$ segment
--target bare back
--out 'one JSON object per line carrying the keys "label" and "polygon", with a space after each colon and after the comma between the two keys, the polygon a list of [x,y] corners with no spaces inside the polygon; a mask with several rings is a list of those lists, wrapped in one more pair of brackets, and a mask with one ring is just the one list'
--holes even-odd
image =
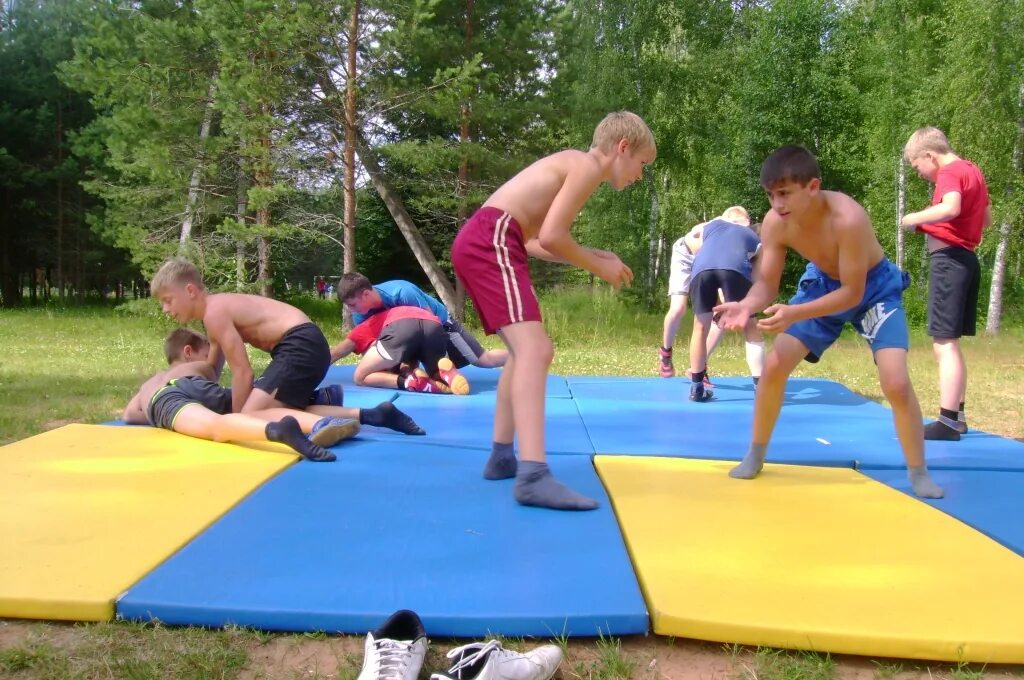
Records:
{"label": "bare back", "polygon": [[[852,258],[860,261],[857,268],[866,272],[883,259],[884,252],[878,241],[866,211],[854,199],[840,192],[822,190],[820,194],[822,199],[821,209],[801,223],[783,221],[773,210],[769,212],[762,227],[762,238],[766,248],[773,246],[782,246],[795,251],[831,278],[841,281],[841,259]],[[846,245],[841,257],[840,242]]]}
{"label": "bare back", "polygon": [[283,302],[261,296],[232,293],[208,294],[203,321],[213,341],[221,345],[221,340],[213,329],[220,327],[224,321],[229,321],[244,342],[269,353],[290,329],[305,323],[310,323],[309,317],[300,310]]}
{"label": "bare back", "polygon": [[214,367],[206,361],[180,362],[163,371],[157,373],[145,381],[131,401],[125,411],[124,418],[127,422],[140,423],[147,423],[146,410],[155,393],[168,384],[172,380],[192,376],[201,376],[213,381],[217,380],[216,373]]}
{"label": "bare back", "polygon": [[483,206],[495,207],[512,215],[521,227],[525,241],[536,238],[557,194],[562,188],[570,171],[582,169],[593,176],[592,192],[602,182],[602,171],[599,161],[591,153],[575,150],[565,150],[540,159],[525,168],[496,190],[485,202]]}

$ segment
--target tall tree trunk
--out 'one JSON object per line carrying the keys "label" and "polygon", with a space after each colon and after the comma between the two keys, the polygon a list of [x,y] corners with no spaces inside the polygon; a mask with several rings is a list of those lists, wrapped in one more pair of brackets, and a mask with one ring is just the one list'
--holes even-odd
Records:
{"label": "tall tree trunk", "polygon": [[[248,182],[245,167],[244,158],[240,157],[239,162],[236,201],[236,221],[241,225],[245,225],[247,221],[248,199]],[[246,253],[244,240],[240,239],[236,241],[235,261],[236,291],[240,292],[244,290],[247,277],[245,263]]]}
{"label": "tall tree trunk", "polygon": [[[458,170],[457,197],[457,224],[460,228],[468,216],[467,198],[469,185],[469,158],[465,148],[471,137],[471,116],[472,110],[471,101],[468,99],[461,104],[459,135],[460,145],[463,149]],[[464,34],[464,58],[469,58],[472,54],[472,43],[474,35],[474,24],[473,20],[475,5],[475,0],[466,0],[465,5]],[[462,320],[464,316],[466,292],[463,284],[456,276],[454,292],[454,307],[450,307],[450,311],[457,319]]]}
{"label": "tall tree trunk", "polygon": [[57,186],[57,217],[56,221],[57,243],[57,277],[60,290],[60,301],[64,302],[63,242],[64,238],[63,193],[63,181],[60,169],[63,162],[63,104],[58,98],[57,107],[57,165],[58,169]]}
{"label": "tall tree trunk", "polygon": [[[270,247],[270,240],[266,233],[270,226],[271,212],[269,205],[261,205],[256,211],[256,224],[259,235],[257,241],[257,284],[260,294],[266,297],[271,297],[273,293],[271,274]],[[268,132],[260,141],[262,152],[256,165],[255,178],[256,187],[269,188],[271,183],[269,168],[271,149],[271,142]]]}
{"label": "tall tree trunk", "polygon": [[901,222],[905,212],[905,183],[906,177],[904,156],[900,153],[898,165],[897,180],[897,218],[896,222],[897,240],[897,265],[900,269],[904,269],[905,249],[905,230],[901,227]]}
{"label": "tall tree trunk", "polygon": [[401,199],[388,182],[382,171],[374,153],[357,129],[356,140],[356,151],[374,186],[406,240],[418,262],[423,269],[442,302],[450,309],[456,309],[454,289],[437,262],[427,243],[405,208]]}
{"label": "tall tree trunk", "polygon": [[[360,0],[355,0],[349,24],[349,31],[347,48],[347,69],[345,107],[345,144],[343,156],[344,231],[343,273],[356,272],[356,201],[355,168],[357,117],[356,105],[357,101],[357,56]],[[347,306],[342,305],[343,326],[347,329],[352,327],[351,313]]]}
{"label": "tall tree trunk", "polygon": [[180,231],[178,253],[183,255],[187,253],[187,247],[190,239],[193,226],[197,218],[200,192],[200,184],[205,167],[206,145],[212,123],[214,111],[214,99],[216,92],[217,74],[213,73],[200,131],[198,159],[192,172],[186,204],[184,217]]}
{"label": "tall tree trunk", "polygon": [[[999,239],[994,262],[986,327],[986,334],[997,335],[1000,328],[1005,271],[1013,220],[1006,216],[1000,224]],[[1024,168],[1022,160],[1024,156],[1024,81],[1019,85],[1018,102],[1018,129],[1012,156],[1012,172],[1005,191],[1008,206],[1013,205],[1014,185]]]}
{"label": "tall tree trunk", "polygon": [[[405,208],[400,196],[393,189],[388,182],[372,149],[357,126],[355,130],[355,151],[374,186],[420,265],[443,304],[450,309],[457,310],[454,289],[436,260],[428,245]],[[326,95],[335,101],[339,99],[338,89],[329,76],[329,70],[323,62],[314,60],[313,65],[319,75],[318,82]]]}
{"label": "tall tree trunk", "polygon": [[650,299],[653,298],[657,270],[658,240],[658,229],[659,207],[657,188],[654,181],[651,181],[651,206],[649,218],[648,235],[648,262],[646,287],[645,296]]}

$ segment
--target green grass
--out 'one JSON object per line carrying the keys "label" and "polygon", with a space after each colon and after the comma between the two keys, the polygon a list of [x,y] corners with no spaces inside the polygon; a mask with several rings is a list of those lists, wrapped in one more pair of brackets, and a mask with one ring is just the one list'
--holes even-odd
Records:
{"label": "green grass", "polygon": [[[115,623],[84,625],[0,622],[0,678],[19,680],[191,678],[202,679],[318,678],[355,679],[362,657],[362,639],[320,635],[281,635],[234,629],[219,631]],[[0,310],[0,443],[8,443],[69,422],[102,422],[116,417],[142,380],[163,366],[162,339],[174,324],[162,316],[153,301],[138,301],[116,311],[107,308]],[[565,289],[544,294],[542,301],[546,325],[557,348],[552,371],[563,374],[654,375],[663,314],[633,307],[605,290]],[[1006,329],[998,338],[974,337],[963,342],[970,372],[968,415],[972,427],[1024,439],[1024,333],[1019,329]],[[609,680],[626,678],[675,680],[664,660],[710,646],[682,639],[602,638],[595,641],[554,638],[567,653],[559,676],[564,680]],[[738,680],[841,680],[850,661],[810,653],[733,647],[712,652],[733,668],[732,676]],[[883,401],[872,360],[863,340],[852,333],[843,337],[818,365],[804,364],[796,374],[833,379],[870,398]],[[968,665],[909,666],[881,659],[862,672],[881,680],[917,678],[956,680],[1020,676],[1020,670],[1001,670]],[[911,374],[926,415],[937,409],[936,369],[929,340],[919,331],[914,334],[910,362]],[[747,373],[741,339],[730,335],[710,362],[714,376]],[[336,303],[307,298],[298,301],[334,343],[342,338]],[[458,642],[435,641],[429,658],[431,671],[447,668],[444,652]],[[689,329],[685,322],[676,343],[677,369],[683,370]],[[264,354],[255,351],[251,356],[257,370],[267,362]],[[511,640],[509,647],[531,646],[535,641]],[[484,340],[488,347],[498,346],[494,337]]]}

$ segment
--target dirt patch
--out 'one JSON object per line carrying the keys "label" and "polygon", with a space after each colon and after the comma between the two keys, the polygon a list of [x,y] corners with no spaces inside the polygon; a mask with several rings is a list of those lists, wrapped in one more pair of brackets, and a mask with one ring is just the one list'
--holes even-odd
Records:
{"label": "dirt patch", "polygon": [[[891,659],[874,659],[852,656],[821,657],[724,645],[693,640],[652,636],[634,636],[610,641],[570,640],[556,680],[939,680],[1020,680],[1024,666],[975,666],[958,668],[954,665]],[[298,677],[319,680],[356,677],[363,662],[363,636],[277,635],[245,632],[244,648],[249,660],[236,676],[240,680],[293,680]],[[152,639],[153,629],[131,629],[115,624],[90,625],[0,620],[0,651],[41,644],[77,655],[95,646],[89,643],[116,633],[134,638],[134,645],[168,649],[166,636],[173,636],[184,629],[164,628],[159,639]],[[447,670],[446,651],[464,641],[433,640],[421,678],[429,677],[429,672]],[[505,643],[509,648],[526,649],[549,641],[517,640]],[[43,678],[30,672],[15,677]]]}

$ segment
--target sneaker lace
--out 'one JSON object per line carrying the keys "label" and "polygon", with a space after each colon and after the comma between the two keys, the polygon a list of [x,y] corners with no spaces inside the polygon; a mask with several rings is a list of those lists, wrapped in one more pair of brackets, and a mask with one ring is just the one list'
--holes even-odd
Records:
{"label": "sneaker lace", "polygon": [[[449,675],[454,675],[463,669],[472,666],[489,654],[495,652],[500,654],[505,652],[501,644],[498,640],[491,640],[486,643],[473,643],[453,649],[446,654],[449,659],[461,656],[461,659],[448,670]],[[476,650],[471,654],[467,654],[471,650]]]}
{"label": "sneaker lace", "polygon": [[373,642],[377,653],[375,680],[404,680],[404,675],[414,654],[412,649],[414,642],[407,643],[390,639],[383,639]]}

